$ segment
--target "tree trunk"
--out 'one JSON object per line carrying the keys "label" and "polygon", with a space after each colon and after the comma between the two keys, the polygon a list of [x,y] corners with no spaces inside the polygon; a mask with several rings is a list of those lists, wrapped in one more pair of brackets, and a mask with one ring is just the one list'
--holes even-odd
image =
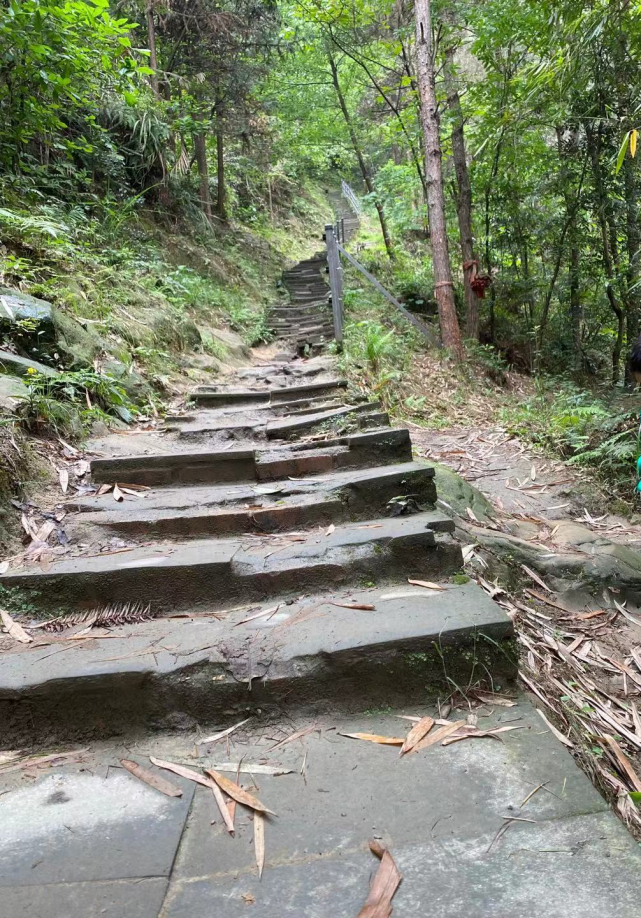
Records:
{"label": "tree trunk", "polygon": [[147,0],[146,7],[146,16],[148,36],[148,42],[150,54],[149,63],[150,68],[153,72],[150,76],[150,83],[153,91],[156,96],[160,96],[159,88],[158,67],[156,43],[155,28],[152,0]]}
{"label": "tree trunk", "polygon": [[619,303],[615,289],[617,281],[615,271],[618,261],[618,251],[610,200],[604,185],[600,158],[601,148],[600,127],[595,130],[592,120],[588,119],[585,123],[586,140],[593,173],[596,209],[596,217],[601,233],[604,273],[607,281],[606,292],[611,307],[617,318],[617,333],[612,355],[612,380],[614,385],[620,380],[620,363],[624,337],[625,323],[625,308]]}
{"label": "tree trunk", "polygon": [[328,50],[328,56],[334,88],[348,131],[361,174],[368,194],[372,195],[378,215],[386,251],[391,260],[395,257],[388,229],[387,222],[382,204],[378,201],[375,191],[370,171],[365,161],[339,81],[337,68],[332,53]]}
{"label": "tree trunk", "polygon": [[475,257],[472,227],[472,192],[467,162],[464,132],[464,119],[456,82],[454,62],[455,49],[451,44],[445,52],[445,64],[444,73],[448,107],[452,116],[452,145],[457,184],[457,210],[460,238],[466,307],[466,337],[479,340],[479,300],[471,285],[478,263]]}
{"label": "tree trunk", "polygon": [[421,103],[420,112],[428,193],[428,207],[433,268],[435,283],[435,296],[437,301],[443,346],[450,348],[457,361],[463,359],[462,341],[455,306],[454,291],[449,260],[442,167],[442,156],[439,132],[439,120],[432,49],[432,34],[430,0],[415,0],[417,79]]}
{"label": "tree trunk", "polygon": [[194,139],[195,153],[199,176],[200,188],[200,202],[202,210],[210,225],[213,219],[211,197],[209,183],[209,175],[206,145],[206,139],[204,131],[201,131],[196,134]]}
{"label": "tree trunk", "polygon": [[[628,260],[626,308],[626,327],[628,348],[638,338],[640,329],[641,297],[641,274],[639,262],[640,258],[641,237],[639,224],[638,205],[638,191],[633,161],[627,155],[624,164],[625,203],[626,209],[626,240]],[[626,366],[626,382],[634,386],[634,381],[627,361]]]}
{"label": "tree trunk", "polygon": [[217,161],[217,189],[216,212],[217,216],[223,221],[227,220],[226,203],[226,187],[224,155],[224,132],[223,128],[224,122],[223,100],[219,97],[215,105],[216,119],[216,139]]}

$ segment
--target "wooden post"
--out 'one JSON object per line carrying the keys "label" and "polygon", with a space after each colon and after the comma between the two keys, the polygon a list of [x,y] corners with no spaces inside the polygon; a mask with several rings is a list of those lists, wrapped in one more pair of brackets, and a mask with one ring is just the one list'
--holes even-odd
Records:
{"label": "wooden post", "polygon": [[335,232],[334,224],[325,224],[325,237],[327,249],[327,259],[329,272],[335,340],[341,346],[343,339],[343,315],[342,292],[342,271]]}

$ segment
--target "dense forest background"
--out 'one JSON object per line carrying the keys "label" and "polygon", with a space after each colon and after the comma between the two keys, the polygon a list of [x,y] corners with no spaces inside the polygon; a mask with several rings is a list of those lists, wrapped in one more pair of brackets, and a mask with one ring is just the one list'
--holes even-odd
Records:
{"label": "dense forest background", "polygon": [[[611,401],[629,379],[625,358],[641,323],[639,172],[636,154],[640,90],[641,4],[630,0],[438,0],[322,0],[145,0],[12,1],[3,3],[0,25],[0,282],[52,301],[97,336],[92,361],[108,347],[111,358],[161,384],[180,366],[179,352],[195,345],[219,357],[226,347],[210,330],[218,314],[252,345],[269,338],[265,316],[282,265],[318,246],[319,234],[330,213],[326,193],[347,178],[362,197],[367,211],[358,245],[360,259],[406,303],[441,328],[450,295],[465,349],[449,348],[452,364],[463,358],[463,387],[480,374],[503,385],[511,368],[536,380],[511,420],[529,424],[541,440],[554,436],[569,455],[582,454],[612,475],[628,469],[636,449],[629,406]],[[368,382],[420,422],[431,422],[429,380],[412,393],[399,386],[399,369],[422,345],[354,281],[347,297],[352,323],[346,347],[368,371]],[[433,248],[440,226],[434,199],[435,169],[441,171],[446,266]],[[65,366],[75,370],[81,358],[71,347]]]}

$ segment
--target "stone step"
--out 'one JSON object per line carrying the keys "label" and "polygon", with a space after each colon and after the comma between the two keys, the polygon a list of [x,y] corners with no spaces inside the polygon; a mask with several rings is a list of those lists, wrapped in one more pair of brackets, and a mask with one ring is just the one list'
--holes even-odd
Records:
{"label": "stone step", "polygon": [[217,391],[201,391],[197,389],[191,394],[191,401],[196,404],[205,406],[242,405],[250,405],[255,403],[274,402],[280,402],[307,396],[332,394],[336,389],[347,387],[346,380],[336,378],[320,382],[289,386],[278,389],[266,390],[244,389],[226,389],[222,388]]}
{"label": "stone step", "polygon": [[369,432],[296,443],[260,454],[260,460],[256,463],[257,474],[260,480],[272,480],[289,476],[300,476],[325,472],[340,468],[362,468],[410,461],[412,457],[411,440],[407,429],[402,428],[373,432]]}
{"label": "stone step", "polygon": [[373,402],[352,406],[347,406],[336,409],[305,414],[305,415],[268,422],[265,426],[265,432],[268,439],[280,439],[287,438],[303,430],[309,429],[325,422],[360,413],[371,413],[380,406],[380,402]]}
{"label": "stone step", "polygon": [[114,554],[83,556],[56,561],[48,571],[33,568],[17,569],[0,576],[0,582],[6,589],[19,588],[37,592],[41,607],[52,610],[92,608],[109,603],[149,602],[158,613],[193,611],[196,607],[218,612],[233,603],[249,603],[276,597],[295,596],[303,588],[320,591],[338,586],[353,587],[364,579],[380,584],[399,577],[433,578],[449,575],[462,568],[461,547],[440,529],[449,519],[430,511],[406,517],[374,519],[367,524],[339,524],[331,534],[319,531],[270,537],[202,539],[179,543],[167,542]]}
{"label": "stone step", "polygon": [[[10,723],[31,722],[74,728],[100,724],[100,734],[112,728],[119,732],[177,712],[212,724],[240,704],[243,716],[273,710],[294,712],[313,706],[314,711],[360,710],[418,703],[450,694],[452,683],[467,686],[488,672],[501,687],[516,677],[516,657],[511,619],[475,584],[455,585],[444,581],[441,593],[411,586],[403,579],[382,587],[334,589],[323,595],[310,594],[280,605],[273,596],[252,609],[240,608],[221,619],[202,617],[162,619],[117,629],[107,641],[97,640],[79,652],[68,642],[69,653],[52,653],[51,646],[29,647],[23,652],[5,655],[0,673],[0,709],[5,737]],[[333,603],[373,606],[371,610],[347,609]],[[270,614],[239,625],[262,608]],[[511,799],[518,804],[525,791]],[[366,748],[368,758],[377,751]],[[542,778],[535,774],[531,786]]]}
{"label": "stone step", "polygon": [[[95,525],[126,536],[140,536],[146,538],[196,538],[208,535],[225,535],[307,529],[319,526],[365,519],[392,512],[395,498],[410,497],[424,509],[435,505],[434,469],[416,462],[400,465],[338,472],[307,480],[276,482],[269,486],[233,485],[179,488],[161,488],[147,493],[137,499],[126,495],[121,503],[115,503],[110,495],[66,501],[65,508],[82,514],[73,524],[72,539],[87,542],[86,530]],[[453,526],[444,519],[439,524],[440,530],[452,531]],[[78,535],[78,526],[84,531]]]}
{"label": "stone step", "polygon": [[410,461],[412,457],[410,436],[407,428],[381,432],[349,435],[261,451],[253,449],[243,449],[212,451],[167,452],[153,455],[145,454],[92,460],[91,465],[92,480],[98,484],[107,483],[137,484],[152,487],[171,485],[271,480],[291,476],[300,477],[341,468],[371,467],[377,465]]}

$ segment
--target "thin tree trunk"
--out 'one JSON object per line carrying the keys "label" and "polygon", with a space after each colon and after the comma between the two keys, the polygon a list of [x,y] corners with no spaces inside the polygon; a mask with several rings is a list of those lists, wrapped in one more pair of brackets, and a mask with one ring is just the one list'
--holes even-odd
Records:
{"label": "thin tree trunk", "polygon": [[204,131],[201,131],[196,134],[194,139],[195,153],[199,176],[200,192],[200,201],[201,207],[209,223],[212,223],[213,218],[211,197],[209,183],[209,175],[206,145],[206,139]]}
{"label": "thin tree trunk", "polygon": [[618,253],[610,202],[604,184],[600,159],[600,127],[596,132],[591,120],[585,120],[585,127],[588,150],[592,167],[597,211],[596,217],[601,231],[603,262],[604,273],[606,278],[606,291],[609,303],[617,319],[617,333],[612,355],[612,380],[615,385],[620,380],[620,365],[625,329],[625,309],[618,301],[615,289],[616,285],[615,267],[618,261]]}
{"label": "thin tree trunk", "polygon": [[442,156],[439,132],[439,118],[437,104],[434,66],[432,52],[432,32],[430,0],[415,0],[417,79],[421,103],[420,113],[425,159],[425,174],[427,179],[431,250],[435,283],[435,297],[437,301],[442,340],[445,347],[450,348],[458,361],[464,359],[460,330],[455,305],[454,290],[449,259],[442,167]]}
{"label": "thin tree trunk", "polygon": [[[624,164],[625,203],[626,207],[626,241],[628,260],[626,308],[626,327],[628,348],[638,338],[640,329],[641,297],[641,274],[639,261],[640,257],[641,237],[639,224],[638,203],[638,192],[634,164],[627,155]],[[626,364],[626,383],[635,384],[627,361]]]}
{"label": "thin tree trunk", "polygon": [[370,171],[365,161],[340,84],[336,64],[332,54],[328,50],[328,58],[331,70],[332,80],[337,97],[348,131],[353,148],[366,189],[373,198],[378,215],[386,251],[391,260],[395,257],[383,207],[376,195]]}
{"label": "thin tree trunk", "polygon": [[227,219],[226,206],[226,185],[224,155],[224,117],[223,102],[220,96],[216,102],[215,108],[216,116],[216,140],[217,162],[217,190],[216,213],[219,218],[224,221]]}
{"label": "thin tree trunk", "polygon": [[478,263],[475,257],[472,227],[472,192],[467,162],[464,132],[464,119],[459,95],[456,83],[454,58],[455,54],[454,46],[450,44],[445,53],[445,64],[444,73],[448,107],[452,116],[452,145],[457,184],[457,210],[460,238],[466,307],[466,337],[479,340],[479,299],[471,285]]}
{"label": "thin tree trunk", "polygon": [[156,96],[160,95],[159,87],[158,68],[155,29],[152,0],[147,0],[146,7],[146,16],[148,36],[148,42],[150,54],[149,65],[152,72],[150,76],[150,82],[153,91]]}

